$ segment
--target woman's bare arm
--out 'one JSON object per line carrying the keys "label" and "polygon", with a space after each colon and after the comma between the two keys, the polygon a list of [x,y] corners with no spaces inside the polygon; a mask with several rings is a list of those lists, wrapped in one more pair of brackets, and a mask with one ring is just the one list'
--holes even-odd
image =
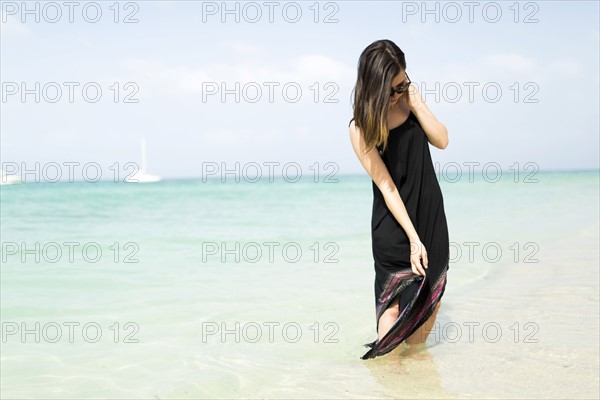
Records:
{"label": "woman's bare arm", "polygon": [[378,151],[375,147],[365,154],[364,152],[365,144],[363,136],[355,125],[353,120],[350,126],[350,139],[354,150],[363,166],[373,181],[377,186],[381,192],[388,208],[405,231],[410,241],[418,241],[419,237],[412,223],[395,184],[392,179]]}
{"label": "woman's bare arm", "polygon": [[449,142],[447,129],[443,124],[439,122],[430,110],[418,90],[412,85],[410,85],[408,99],[410,108],[417,118],[427,137],[429,142],[434,146],[440,149],[445,149],[448,145]]}
{"label": "woman's bare arm", "polygon": [[[421,242],[409,216],[395,184],[392,179],[376,147],[364,154],[365,145],[363,136],[360,131],[355,125],[353,121],[350,125],[350,137],[353,148],[363,166],[382,194],[387,207],[405,231],[411,244],[411,251],[410,260],[413,273],[425,276],[425,271],[428,267],[428,258],[426,250],[424,246]],[[413,245],[417,246],[413,250]]]}

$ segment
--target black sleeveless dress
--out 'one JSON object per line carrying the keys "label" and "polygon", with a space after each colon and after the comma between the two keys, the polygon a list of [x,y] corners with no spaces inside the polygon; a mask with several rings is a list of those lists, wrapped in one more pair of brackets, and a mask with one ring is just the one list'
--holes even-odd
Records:
{"label": "black sleeveless dress", "polygon": [[375,278],[374,286],[375,292],[376,326],[377,331],[380,317],[396,297],[399,296],[399,316],[390,329],[383,338],[364,345],[371,348],[361,359],[375,358],[391,351],[418,329],[431,315],[445,290],[447,273],[449,266],[449,237],[441,189],[434,169],[427,138],[417,118],[411,111],[407,119],[402,125],[390,130],[387,149],[382,152],[382,146],[377,147],[406,207],[409,216],[428,254],[428,266],[425,277],[412,273],[410,261],[410,243],[405,231],[390,211],[385,203],[382,193],[373,181],[372,236],[372,251],[374,260]]}

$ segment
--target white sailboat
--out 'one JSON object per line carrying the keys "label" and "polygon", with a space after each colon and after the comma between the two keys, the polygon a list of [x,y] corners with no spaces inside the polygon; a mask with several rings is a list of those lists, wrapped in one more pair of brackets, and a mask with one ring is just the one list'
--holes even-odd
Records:
{"label": "white sailboat", "polygon": [[21,181],[18,176],[14,175],[6,175],[2,169],[0,169],[0,185],[18,184],[22,182]]}
{"label": "white sailboat", "polygon": [[148,183],[157,182],[161,181],[161,177],[157,175],[151,174],[147,172],[146,147],[145,138],[141,138],[141,168],[133,175],[125,179],[125,182],[130,183]]}

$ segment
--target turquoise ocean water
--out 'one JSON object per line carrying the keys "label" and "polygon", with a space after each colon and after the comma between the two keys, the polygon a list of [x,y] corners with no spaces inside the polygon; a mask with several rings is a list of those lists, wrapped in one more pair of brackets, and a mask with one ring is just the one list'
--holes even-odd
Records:
{"label": "turquoise ocean water", "polygon": [[4,185],[0,189],[2,369],[2,398],[391,398],[423,396],[446,398],[485,397],[594,397],[599,393],[598,367],[599,171],[541,172],[528,179],[505,171],[501,180],[440,177],[451,243],[451,261],[447,288],[438,317],[439,329],[422,351],[360,361],[367,349],[361,345],[376,339],[370,225],[372,198],[371,180],[365,175],[336,176],[338,182],[282,181],[253,183],[215,180],[167,180],[152,184],[129,184],[108,182]]}

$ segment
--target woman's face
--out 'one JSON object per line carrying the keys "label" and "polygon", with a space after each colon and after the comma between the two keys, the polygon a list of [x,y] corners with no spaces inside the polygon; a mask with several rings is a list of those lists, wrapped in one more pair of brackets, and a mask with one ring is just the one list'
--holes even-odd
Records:
{"label": "woman's face", "polygon": [[[392,84],[393,88],[398,88],[401,84],[406,82],[407,80],[406,72],[404,70],[397,74],[394,78]],[[394,92],[390,99],[390,106],[395,106],[401,97],[404,93],[399,94],[395,92]]]}

